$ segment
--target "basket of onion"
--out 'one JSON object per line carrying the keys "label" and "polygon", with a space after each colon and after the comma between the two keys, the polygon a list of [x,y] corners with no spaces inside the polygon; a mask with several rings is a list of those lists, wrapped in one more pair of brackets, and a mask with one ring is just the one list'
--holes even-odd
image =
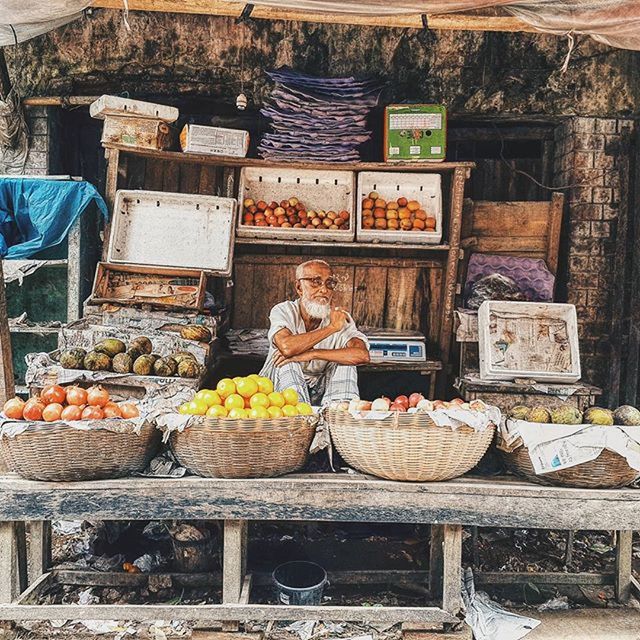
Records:
{"label": "basket of onion", "polygon": [[105,387],[97,385],[87,389],[77,386],[48,385],[42,389],[41,393],[25,402],[19,398],[10,399],[4,404],[0,419],[0,453],[9,468],[25,479],[47,481],[75,481],[112,478],[126,476],[143,470],[153,456],[159,444],[160,434],[150,422],[140,416],[137,406],[129,402],[114,403]]}

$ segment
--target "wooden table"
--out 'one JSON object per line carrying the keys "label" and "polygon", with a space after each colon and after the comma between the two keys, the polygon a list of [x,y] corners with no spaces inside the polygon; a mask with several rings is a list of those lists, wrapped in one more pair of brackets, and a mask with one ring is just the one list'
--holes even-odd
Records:
{"label": "wooden table", "polygon": [[[206,621],[325,619],[374,622],[457,623],[460,604],[462,525],[501,527],[599,530],[612,529],[620,531],[615,581],[620,599],[627,597],[631,580],[631,532],[640,528],[640,490],[593,490],[545,487],[507,478],[465,478],[439,483],[400,483],[358,475],[326,474],[292,475],[280,478],[236,480],[190,477],[179,479],[128,478],[116,480],[72,483],[48,483],[27,481],[11,474],[0,477],[0,615],[2,620],[53,619],[183,619]],[[16,534],[17,523],[62,519],[113,520],[126,519],[224,519],[222,603],[213,605],[25,605],[52,577],[47,566],[27,590],[20,594],[20,565]],[[246,536],[248,520],[273,521],[279,520],[357,522],[431,523],[431,569],[428,577],[431,595],[441,597],[442,606],[406,607],[380,607],[259,605],[250,603],[251,577],[246,574]],[[43,561],[42,549],[37,546],[31,550],[31,564]]]}

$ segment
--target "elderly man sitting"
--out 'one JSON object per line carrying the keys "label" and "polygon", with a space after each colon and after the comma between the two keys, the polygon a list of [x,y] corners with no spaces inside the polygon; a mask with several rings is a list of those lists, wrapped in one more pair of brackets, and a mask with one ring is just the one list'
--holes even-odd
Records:
{"label": "elderly man sitting", "polygon": [[353,320],[348,313],[339,307],[331,305],[337,281],[329,264],[321,260],[311,260],[298,266],[295,274],[298,299],[277,304],[270,312],[270,328],[268,334],[270,345],[268,356],[260,375],[268,377],[273,380],[276,391],[291,387],[296,389],[304,402],[324,406],[335,401],[348,400],[359,396],[356,365],[369,362],[369,346],[366,336],[357,329]]}

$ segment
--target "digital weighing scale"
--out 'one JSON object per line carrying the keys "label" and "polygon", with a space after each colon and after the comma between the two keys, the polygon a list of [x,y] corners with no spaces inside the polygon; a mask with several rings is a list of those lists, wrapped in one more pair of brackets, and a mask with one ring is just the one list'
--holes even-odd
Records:
{"label": "digital weighing scale", "polygon": [[399,331],[391,329],[377,329],[367,328],[362,330],[370,341],[370,357],[372,362],[426,362],[426,343],[425,336],[419,332],[409,331]]}

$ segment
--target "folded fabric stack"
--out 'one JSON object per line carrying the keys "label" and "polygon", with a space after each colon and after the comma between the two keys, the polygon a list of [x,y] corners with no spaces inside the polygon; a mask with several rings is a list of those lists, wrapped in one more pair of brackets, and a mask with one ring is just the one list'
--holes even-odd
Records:
{"label": "folded fabric stack", "polygon": [[377,105],[382,86],[378,81],[371,79],[358,80],[354,78],[318,78],[301,74],[288,69],[267,72],[275,86],[261,113],[270,119],[273,132],[265,134],[258,148],[260,155],[265,159],[288,162],[348,162],[360,160],[359,147],[371,138],[371,132],[366,129],[366,119],[370,110]]}

